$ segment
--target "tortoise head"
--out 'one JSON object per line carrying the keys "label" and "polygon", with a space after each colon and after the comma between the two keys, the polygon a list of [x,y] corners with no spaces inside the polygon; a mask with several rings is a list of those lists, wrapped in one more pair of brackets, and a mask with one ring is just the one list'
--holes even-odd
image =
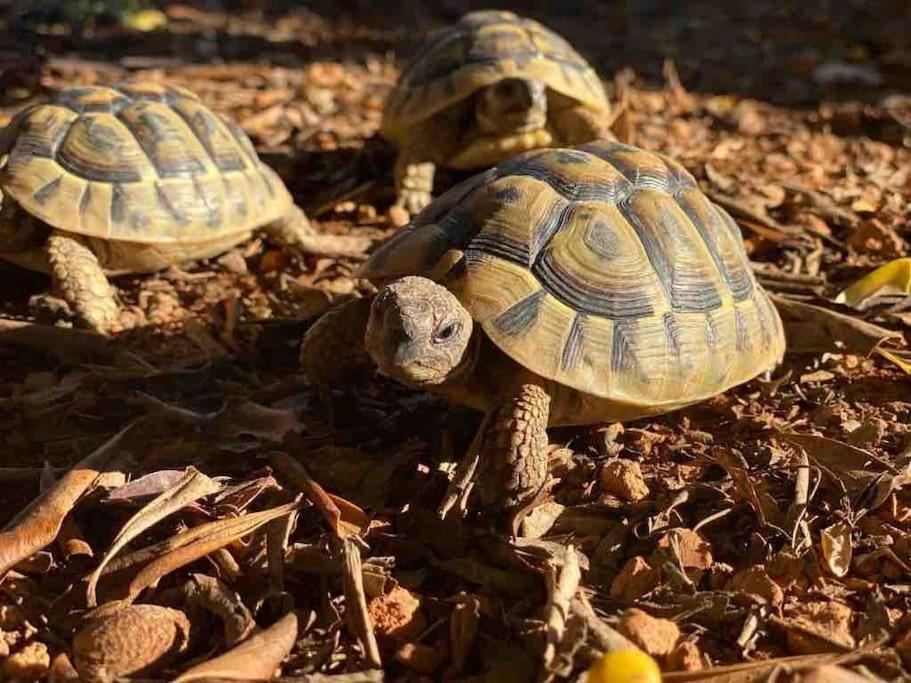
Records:
{"label": "tortoise head", "polygon": [[534,130],[544,127],[547,116],[546,86],[540,81],[517,78],[505,78],[495,83],[485,87],[478,93],[476,105],[476,116],[479,128],[486,134],[513,133]]}
{"label": "tortoise head", "polygon": [[458,370],[465,359],[472,333],[473,322],[470,314],[450,291],[430,280],[422,277],[409,276],[398,280],[382,288],[374,299],[365,336],[366,348],[383,373],[411,386],[435,385],[444,382]]}

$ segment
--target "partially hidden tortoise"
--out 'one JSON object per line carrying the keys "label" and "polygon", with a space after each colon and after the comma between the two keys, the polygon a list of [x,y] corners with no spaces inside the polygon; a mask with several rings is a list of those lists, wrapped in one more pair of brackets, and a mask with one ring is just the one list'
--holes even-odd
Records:
{"label": "partially hidden tortoise", "polygon": [[432,36],[411,61],[385,103],[380,133],[400,148],[394,171],[398,204],[415,214],[431,201],[435,168],[472,169],[490,166],[514,154],[541,147],[578,144],[609,137],[609,103],[597,72],[561,37],[536,21],[505,11],[486,10],[467,13],[460,20]]}
{"label": "partially hidden tortoise", "polygon": [[0,257],[19,265],[51,274],[56,287],[81,323],[104,333],[117,327],[118,307],[106,275],[155,271],[177,263],[214,256],[247,239],[258,227],[281,242],[319,253],[351,253],[366,247],[363,239],[316,234],[276,173],[260,161],[248,137],[235,123],[212,112],[191,91],[175,85],[136,81],[109,87],[83,87],[66,90],[49,102],[22,110],[0,134],[0,193]]}
{"label": "partially hidden tortoise", "polygon": [[300,348],[303,368],[317,383],[344,379],[371,359],[385,375],[487,413],[474,444],[480,454],[478,488],[483,504],[516,506],[539,489],[546,477],[546,427],[624,420],[660,414],[707,399],[776,366],[786,347],[781,320],[771,301],[753,277],[737,225],[723,209],[709,201],[683,166],[669,158],[626,145],[601,141],[574,148],[537,150],[520,155],[449,190],[370,257],[360,274],[383,286],[373,298],[357,298],[325,314],[307,333]]}

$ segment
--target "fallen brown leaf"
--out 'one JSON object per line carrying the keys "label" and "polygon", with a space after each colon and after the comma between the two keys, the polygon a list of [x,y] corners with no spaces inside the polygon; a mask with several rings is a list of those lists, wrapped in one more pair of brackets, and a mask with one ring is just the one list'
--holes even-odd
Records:
{"label": "fallen brown leaf", "polygon": [[122,548],[139,535],[166,517],[182,509],[189,504],[201,498],[216,492],[221,488],[219,484],[192,467],[188,467],[183,478],[170,489],[163,492],[130,518],[120,530],[96,568],[89,577],[86,590],[88,607],[96,606],[96,585],[101,574],[107,564]]}
{"label": "fallen brown leaf", "polygon": [[174,679],[174,683],[185,683],[189,681],[219,680],[228,681],[270,680],[281,663],[291,651],[297,637],[298,621],[294,613],[288,613],[269,628],[253,635],[226,653],[195,666]]}

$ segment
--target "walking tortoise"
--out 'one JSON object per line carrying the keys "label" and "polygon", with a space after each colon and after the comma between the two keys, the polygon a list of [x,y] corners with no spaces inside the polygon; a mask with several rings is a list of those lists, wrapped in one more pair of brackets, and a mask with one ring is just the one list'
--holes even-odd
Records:
{"label": "walking tortoise", "polygon": [[279,241],[316,253],[354,253],[367,246],[361,238],[316,235],[277,174],[260,161],[248,137],[236,124],[212,112],[190,91],[175,85],[138,81],[111,87],[83,87],[66,90],[49,102],[23,109],[0,135],[0,193],[0,257],[24,267],[50,273],[59,292],[82,324],[104,333],[118,327],[118,307],[106,275],[152,272],[181,262],[214,256],[247,239],[258,227]]}
{"label": "walking tortoise", "polygon": [[434,35],[408,65],[385,103],[381,133],[400,148],[394,171],[398,203],[414,214],[431,202],[435,168],[472,169],[487,167],[517,153],[554,144],[572,145],[608,137],[608,101],[597,73],[563,38],[537,22],[510,12],[489,10],[467,13],[457,22]]}
{"label": "walking tortoise", "polygon": [[633,419],[663,413],[707,399],[776,366],[786,348],[782,324],[774,306],[752,275],[738,227],[725,211],[710,201],[682,165],[665,157],[618,143],[598,142],[571,149],[548,149],[524,153],[449,190],[373,255],[360,274],[383,286],[372,300],[362,297],[328,313],[309,330],[300,348],[303,367],[318,383],[340,380],[372,359],[382,372],[410,386],[433,391],[451,401],[486,412],[475,446],[480,454],[478,489],[483,503],[516,505],[538,491],[546,476],[546,427]]}

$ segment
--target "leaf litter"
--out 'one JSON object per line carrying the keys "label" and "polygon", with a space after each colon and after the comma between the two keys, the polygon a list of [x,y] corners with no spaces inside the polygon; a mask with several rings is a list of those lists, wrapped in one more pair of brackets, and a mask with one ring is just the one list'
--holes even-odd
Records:
{"label": "leaf litter", "polygon": [[[280,251],[257,238],[212,261],[116,280],[126,332],[113,340],[45,322],[55,308],[44,281],[4,267],[0,332],[0,471],[3,530],[0,539],[0,672],[18,680],[130,677],[165,680],[264,679],[323,681],[430,680],[575,680],[606,652],[643,648],[661,665],[666,681],[903,680],[911,669],[911,493],[911,358],[907,343],[911,326],[908,117],[896,90],[903,52],[889,17],[814,8],[834,32],[848,30],[857,47],[846,62],[826,55],[831,36],[770,3],[760,3],[737,23],[708,6],[698,27],[670,6],[644,22],[638,7],[591,6],[592,23],[538,9],[534,13],[570,38],[603,72],[615,105],[614,131],[622,140],[677,157],[739,224],[758,279],[774,294],[788,334],[789,355],[773,375],[672,415],[623,425],[552,431],[551,485],[515,523],[515,537],[466,512],[471,464],[458,470],[479,418],[375,376],[325,392],[297,374],[297,345],[306,326],[335,302],[372,293],[371,285],[352,276],[363,255],[320,257]],[[394,11],[271,8],[254,1],[233,12],[162,2],[160,12],[70,34],[40,20],[27,29],[31,48],[14,57],[3,52],[1,124],[23,105],[73,85],[115,82],[127,75],[175,81],[196,91],[207,105],[239,122],[323,232],[377,244],[408,222],[391,203],[392,150],[376,136],[383,101],[401,65],[427,27],[452,18],[427,4]],[[633,27],[606,46],[595,20]],[[778,38],[783,25],[803,35],[801,52]]]}

